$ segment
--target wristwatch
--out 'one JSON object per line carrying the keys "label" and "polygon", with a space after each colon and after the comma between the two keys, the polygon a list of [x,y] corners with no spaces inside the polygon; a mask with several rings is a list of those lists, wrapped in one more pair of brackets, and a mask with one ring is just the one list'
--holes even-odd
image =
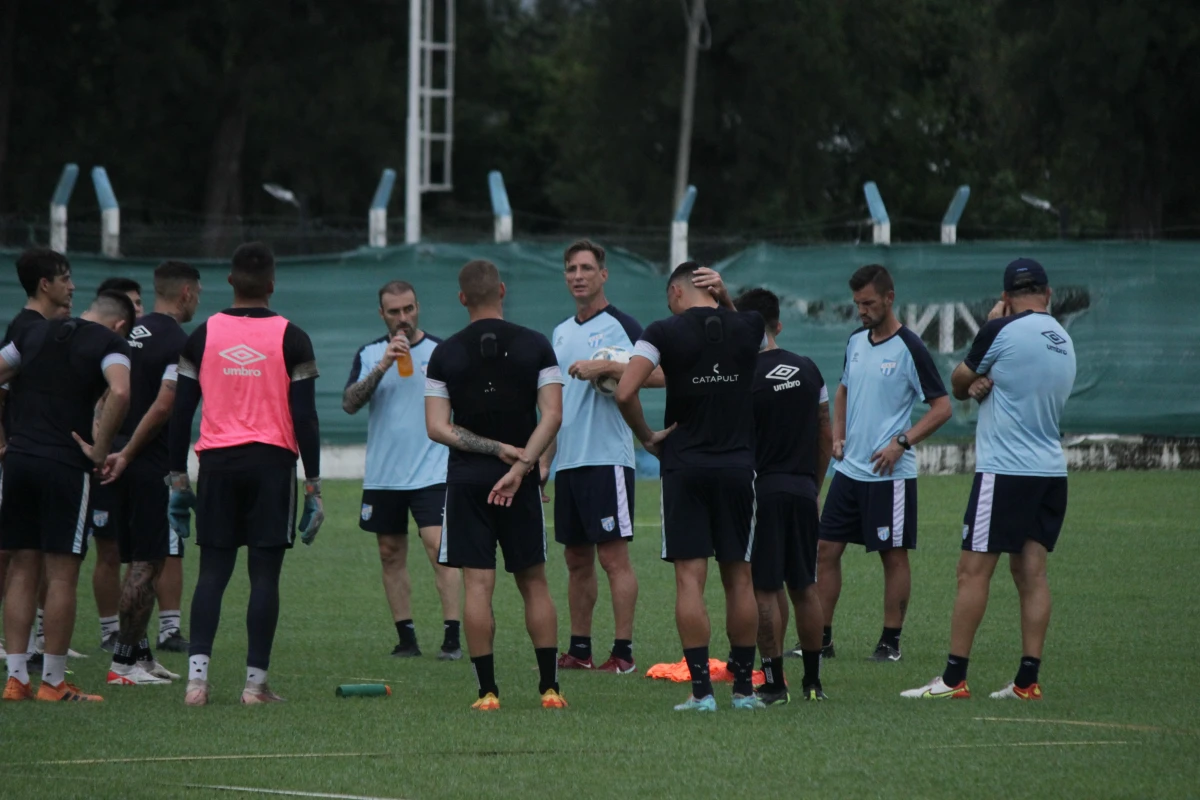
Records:
{"label": "wristwatch", "polygon": [[911,450],[912,446],[907,437],[903,432],[897,436],[897,443],[905,450]]}

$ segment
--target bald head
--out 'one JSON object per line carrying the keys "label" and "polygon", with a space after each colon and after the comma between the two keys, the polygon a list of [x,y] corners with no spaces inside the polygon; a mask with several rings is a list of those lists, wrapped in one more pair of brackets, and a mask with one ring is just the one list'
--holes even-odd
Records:
{"label": "bald head", "polygon": [[503,296],[503,287],[497,267],[491,262],[484,260],[473,260],[464,265],[459,273],[460,299],[469,308],[498,304]]}

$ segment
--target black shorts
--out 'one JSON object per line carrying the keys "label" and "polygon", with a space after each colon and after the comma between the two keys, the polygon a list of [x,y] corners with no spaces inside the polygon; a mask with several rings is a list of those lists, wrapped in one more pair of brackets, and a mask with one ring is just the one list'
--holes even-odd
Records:
{"label": "black shorts", "polygon": [[87,548],[86,534],[92,481],[90,472],[52,460],[19,453],[10,453],[6,456],[1,491],[5,501],[0,504],[0,550],[38,550],[45,553],[85,555]]}
{"label": "black shorts", "polygon": [[664,473],[661,480],[662,558],[667,561],[715,557],[719,563],[750,561],[755,533],[755,501],[754,472],[748,469],[728,468],[684,468]]}
{"label": "black shorts", "polygon": [[496,544],[503,552],[505,570],[513,574],[546,561],[546,531],[540,489],[536,480],[528,479],[523,481],[509,507],[490,505],[488,499],[491,485],[448,484],[439,558],[439,564],[459,568],[496,569]]}
{"label": "black shorts", "polygon": [[364,489],[362,495],[359,528],[377,534],[408,534],[408,516],[410,512],[418,528],[442,527],[446,495],[445,483],[413,490]]}
{"label": "black shorts", "polygon": [[[171,545],[172,537],[167,517],[170,491],[164,480],[168,471],[152,462],[134,459],[118,481],[106,487],[106,499],[111,501],[105,527],[115,532],[122,563],[159,561],[173,554]],[[100,507],[93,503],[93,524],[100,530]]]}
{"label": "black shorts", "polygon": [[816,564],[819,521],[816,500],[788,492],[775,492],[757,497],[758,501],[753,553],[751,558],[754,588],[760,591],[777,591],[786,586],[794,590],[800,590],[816,582]]}
{"label": "black shorts", "polygon": [[1067,506],[1068,488],[1066,477],[1020,476],[976,472],[964,518],[962,550],[984,553],[1020,553],[1027,539],[1038,542],[1053,552],[1062,527]]}
{"label": "black shorts", "polygon": [[556,472],[554,506],[555,541],[566,546],[594,545],[616,540],[633,541],[634,469],[618,465],[576,467]]}
{"label": "black shorts", "polygon": [[295,466],[285,467],[275,466],[241,470],[205,471],[202,462],[197,484],[196,525],[196,544],[202,547],[233,548],[248,546],[265,548],[292,547],[296,533],[297,482]]}
{"label": "black shorts", "polygon": [[117,524],[114,519],[120,517],[119,497],[114,488],[116,484],[104,485],[94,479],[91,497],[91,510],[89,515],[88,536],[95,539],[108,540],[116,539],[117,534]]}
{"label": "black shorts", "polygon": [[819,539],[829,541],[863,545],[868,552],[878,552],[898,548],[915,549],[917,545],[917,482],[916,478],[878,481],[862,481],[850,478],[836,471],[830,484],[820,520]]}

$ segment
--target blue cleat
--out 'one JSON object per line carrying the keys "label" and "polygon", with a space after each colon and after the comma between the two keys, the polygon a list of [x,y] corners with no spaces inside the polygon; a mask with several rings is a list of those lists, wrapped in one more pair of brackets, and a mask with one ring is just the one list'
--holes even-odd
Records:
{"label": "blue cleat", "polygon": [[737,695],[733,695],[732,703],[734,710],[759,710],[767,708],[764,703],[757,695]]}
{"label": "blue cleat", "polygon": [[700,699],[690,696],[685,703],[674,706],[674,710],[679,711],[690,711],[713,712],[717,711],[717,705],[715,699],[711,694]]}

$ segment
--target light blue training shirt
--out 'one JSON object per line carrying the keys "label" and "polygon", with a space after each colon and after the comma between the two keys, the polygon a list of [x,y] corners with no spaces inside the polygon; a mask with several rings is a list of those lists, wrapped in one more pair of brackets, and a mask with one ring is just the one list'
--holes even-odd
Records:
{"label": "light blue training shirt", "polygon": [[918,477],[915,453],[910,449],[896,462],[892,475],[881,475],[873,472],[872,455],[887,445],[891,438],[910,429],[913,409],[918,401],[930,402],[947,394],[933,359],[918,335],[903,325],[894,335],[880,342],[872,342],[868,329],[858,329],[848,338],[841,384],[847,388],[846,435],[843,460],[835,462],[835,470],[853,479],[861,481],[891,481]]}
{"label": "light blue training shirt", "polygon": [[1067,466],[1061,443],[1060,418],[1072,389],[1076,373],[1076,358],[1072,340],[1063,327],[1048,313],[1027,311],[1020,314],[987,322],[979,331],[964,363],[972,371],[989,377],[994,385],[990,395],[980,404],[976,438],[976,471],[998,474],[1033,476],[1066,476]]}
{"label": "light blue training shirt", "polygon": [[[406,378],[400,376],[394,365],[386,371],[369,402],[369,412],[364,489],[412,490],[446,483],[448,448],[429,439],[427,435],[424,410],[425,374],[430,358],[440,340],[426,333],[410,350],[415,374]],[[361,380],[375,368],[389,345],[386,336],[361,347],[354,359],[347,386]]]}
{"label": "light blue training shirt", "polygon": [[604,396],[595,391],[589,382],[566,376],[569,366],[576,361],[591,359],[593,353],[601,347],[614,346],[623,348],[632,354],[634,343],[641,337],[642,329],[638,322],[612,305],[608,306],[583,323],[574,316],[565,320],[555,328],[551,339],[565,382],[563,393],[563,420],[557,439],[556,470],[562,470],[585,466],[617,465],[635,467],[632,434],[613,398]]}

